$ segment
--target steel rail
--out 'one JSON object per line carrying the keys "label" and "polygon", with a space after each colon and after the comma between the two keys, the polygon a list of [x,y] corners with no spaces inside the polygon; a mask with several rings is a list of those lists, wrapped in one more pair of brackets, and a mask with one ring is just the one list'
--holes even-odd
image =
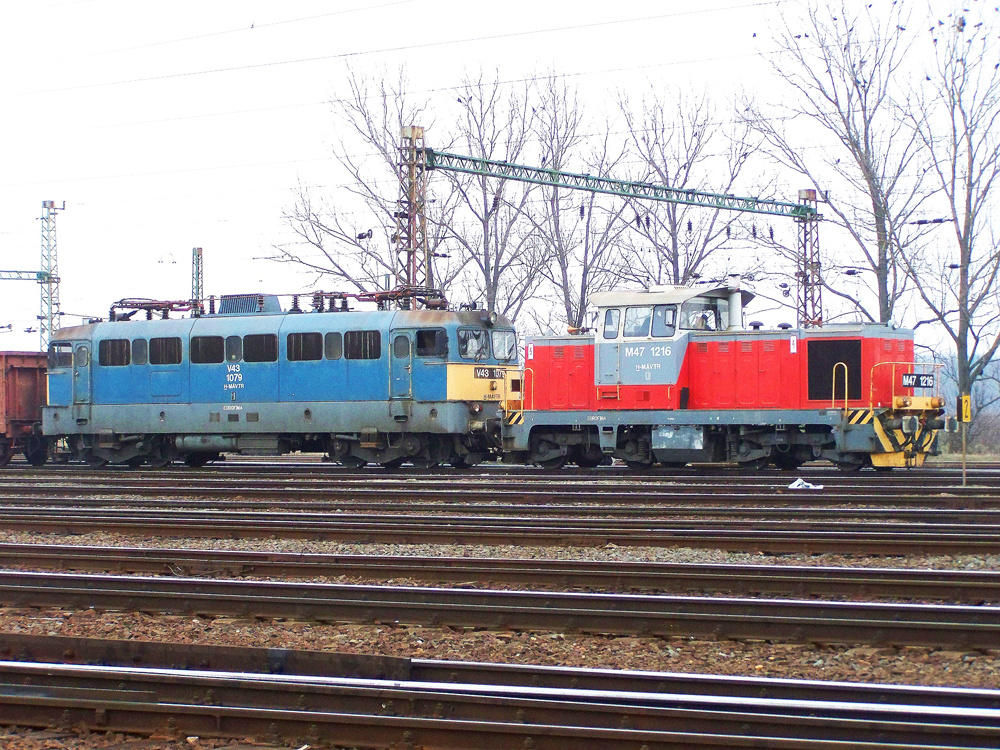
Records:
{"label": "steel rail", "polygon": [[683,546],[757,552],[834,552],[868,554],[939,554],[954,553],[991,554],[1000,552],[1000,527],[987,525],[942,524],[932,527],[925,524],[898,524],[837,521],[777,522],[709,520],[665,522],[626,519],[464,518],[456,516],[395,516],[384,514],[229,513],[222,511],[142,511],[108,508],[95,511],[2,508],[0,528],[55,534],[73,534],[100,531],[145,535],[177,535],[190,538],[307,538],[361,543],[580,546]]}
{"label": "steel rail", "polygon": [[373,622],[502,629],[575,631],[612,634],[679,635],[714,638],[863,643],[965,648],[994,648],[1000,637],[1000,607],[980,606],[831,602],[772,599],[744,599],[628,594],[602,594],[274,582],[0,571],[0,601],[12,606],[89,608],[250,617],[290,617],[303,620],[341,622]]}
{"label": "steel rail", "polygon": [[834,701],[982,709],[1000,709],[1000,690],[844,682],[748,676],[728,676],[520,664],[505,664],[379,656],[338,652],[107,639],[8,633],[0,633],[0,659],[61,664],[67,663],[160,668],[200,669],[290,675],[306,675],[465,684],[520,686],[567,689],[602,690],[744,698],[769,698],[783,700]]}
{"label": "steel rail", "polygon": [[[826,702],[765,698],[742,698],[639,692],[317,677],[125,667],[100,667],[2,662],[0,666],[0,705],[7,704],[18,715],[27,707],[49,714],[54,706],[78,711],[88,699],[99,706],[91,708],[88,728],[132,732],[136,715],[147,719],[146,732],[168,725],[163,716],[174,716],[173,730],[233,738],[247,736],[247,720],[258,726],[269,719],[283,725],[291,718],[291,737],[299,737],[304,718],[316,725],[306,736],[314,741],[344,743],[344,737],[343,717],[366,717],[375,723],[392,718],[409,722],[407,729],[395,727],[401,741],[405,732],[449,729],[434,747],[466,747],[470,731],[518,738],[532,747],[564,747],[567,740],[622,738],[675,746],[683,740],[713,747],[747,747],[746,738],[769,742],[843,743],[867,743],[874,734],[883,745],[940,746],[944,737],[949,745],[976,748],[994,747],[1000,736],[1000,710]],[[289,735],[270,724],[266,734]]]}
{"label": "steel rail", "polygon": [[266,510],[271,518],[290,519],[328,518],[332,512],[342,517],[368,518],[375,513],[382,518],[404,518],[416,515],[445,514],[452,518],[470,519],[474,517],[500,519],[541,519],[552,517],[573,522],[605,518],[628,519],[633,523],[651,524],[654,520],[703,519],[710,523],[721,519],[731,523],[740,520],[756,523],[800,521],[839,522],[863,518],[865,523],[879,523],[896,526],[911,524],[963,527],[1000,524],[1000,508],[911,508],[858,506],[817,508],[810,505],[755,506],[677,505],[642,503],[583,504],[554,502],[546,504],[496,500],[491,497],[463,497],[448,501],[413,501],[413,493],[401,493],[397,496],[382,494],[379,500],[247,500],[240,498],[226,498],[222,504],[218,499],[155,497],[54,496],[0,495],[0,512],[16,514],[63,510],[90,512],[127,508],[137,513],[203,511],[231,514],[230,518]]}
{"label": "steel rail", "polygon": [[1000,602],[1000,571],[973,571],[814,567],[809,566],[581,561],[538,559],[340,555],[177,549],[131,548],[27,544],[0,544],[0,567],[11,570],[27,568],[77,572],[111,572],[192,576],[309,577],[349,577],[376,580],[410,579],[436,583],[474,583],[484,585],[557,586],[567,589],[598,589],[607,591],[706,592],[783,596],[888,598],[965,603]]}
{"label": "steel rail", "polygon": [[785,485],[742,486],[738,484],[696,483],[638,484],[603,482],[524,482],[511,480],[500,483],[485,477],[479,481],[446,481],[421,479],[318,481],[289,477],[284,479],[218,478],[208,480],[182,476],[153,480],[142,480],[126,477],[106,477],[98,481],[81,477],[69,477],[10,480],[0,483],[0,498],[121,497],[164,497],[192,499],[231,499],[290,502],[446,502],[466,501],[547,505],[561,503],[579,505],[589,504],[638,506],[707,505],[726,507],[749,505],[830,507],[848,505],[875,505],[883,507],[1000,508],[1000,495],[995,488],[938,486],[928,483],[903,490],[879,486],[825,486],[823,491],[792,491]]}

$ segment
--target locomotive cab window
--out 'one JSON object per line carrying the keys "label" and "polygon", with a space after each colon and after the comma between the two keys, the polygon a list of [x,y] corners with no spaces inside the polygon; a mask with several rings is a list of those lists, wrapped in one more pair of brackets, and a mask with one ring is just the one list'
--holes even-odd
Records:
{"label": "locomotive cab window", "polygon": [[223,337],[219,336],[196,336],[191,338],[190,345],[190,359],[193,364],[210,363],[222,363],[225,358],[225,343]]}
{"label": "locomotive cab window", "polygon": [[645,337],[649,335],[650,324],[652,308],[649,306],[626,307],[623,330],[624,337]]}
{"label": "locomotive cab window", "polygon": [[243,344],[242,337],[238,336],[227,336],[225,343],[225,354],[227,362],[238,362],[242,360],[243,354]]}
{"label": "locomotive cab window", "polygon": [[127,339],[107,339],[99,342],[98,361],[101,366],[126,366],[130,364],[130,341]]}
{"label": "locomotive cab window", "polygon": [[163,338],[151,338],[149,341],[149,363],[153,365],[164,365],[179,364],[182,360],[182,350],[181,339],[176,337],[165,337]]}
{"label": "locomotive cab window", "polygon": [[494,330],[492,333],[492,342],[494,355],[497,360],[507,362],[516,360],[517,356],[516,343],[516,333],[512,330]]}
{"label": "locomotive cab window", "polygon": [[132,364],[137,365],[144,365],[148,363],[148,342],[144,339],[139,338],[132,341]]}
{"label": "locomotive cab window", "polygon": [[289,361],[314,361],[323,359],[323,336],[317,332],[291,333],[287,335],[287,357]]}
{"label": "locomotive cab window", "polygon": [[277,361],[278,347],[276,334],[251,334],[243,337],[243,358],[245,362],[272,362]]}
{"label": "locomotive cab window", "polygon": [[363,330],[361,331],[348,331],[344,333],[344,355],[346,359],[359,360],[376,360],[382,357],[381,342],[381,332],[377,330]]}
{"label": "locomotive cab window", "polygon": [[476,360],[481,360],[489,356],[488,345],[487,332],[481,329],[461,328],[458,331],[459,354],[463,359]]}
{"label": "locomotive cab window", "polygon": [[616,309],[608,309],[605,314],[603,335],[604,339],[608,340],[617,338],[620,319],[620,310]]}
{"label": "locomotive cab window", "polygon": [[48,369],[67,368],[72,366],[72,343],[68,342],[61,342],[50,345],[48,352]]}
{"label": "locomotive cab window", "polygon": [[676,307],[673,305],[656,305],[653,309],[651,332],[653,337],[668,338],[674,336],[676,324]]}
{"label": "locomotive cab window", "polygon": [[416,355],[419,357],[446,357],[448,354],[448,342],[447,333],[442,329],[421,329],[416,332]]}

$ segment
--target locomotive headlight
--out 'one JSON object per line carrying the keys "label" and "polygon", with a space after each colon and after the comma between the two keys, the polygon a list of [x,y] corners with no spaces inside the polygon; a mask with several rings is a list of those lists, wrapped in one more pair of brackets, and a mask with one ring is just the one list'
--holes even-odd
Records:
{"label": "locomotive headlight", "polygon": [[933,408],[944,408],[944,397],[934,397],[931,402]]}
{"label": "locomotive headlight", "polygon": [[476,415],[482,413],[483,407],[481,403],[474,403],[469,406],[469,410],[471,414]]}

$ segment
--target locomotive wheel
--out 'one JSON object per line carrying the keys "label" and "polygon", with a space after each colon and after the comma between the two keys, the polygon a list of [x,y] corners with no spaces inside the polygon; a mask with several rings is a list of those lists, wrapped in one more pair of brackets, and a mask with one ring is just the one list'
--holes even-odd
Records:
{"label": "locomotive wheel", "polygon": [[352,455],[345,455],[337,458],[343,466],[349,469],[359,469],[365,467],[369,463],[365,460]]}
{"label": "locomotive wheel", "polygon": [[4,440],[0,440],[0,467],[3,467],[7,465],[13,456],[15,452],[13,444],[9,444]]}
{"label": "locomotive wheel", "polygon": [[191,453],[186,456],[184,460],[185,464],[191,468],[200,468],[213,461],[219,458],[219,453],[200,453]]}
{"label": "locomotive wheel", "polygon": [[540,461],[537,464],[542,468],[548,470],[557,470],[563,468],[568,461],[568,457],[563,455]]}
{"label": "locomotive wheel", "polygon": [[138,456],[129,459],[124,463],[131,469],[138,469],[144,464],[145,460],[143,457]]}
{"label": "locomotive wheel", "polygon": [[638,472],[649,470],[653,465],[651,461],[635,461],[625,459],[624,463],[630,470]]}
{"label": "locomotive wheel", "polygon": [[593,447],[586,449],[581,446],[577,446],[573,452],[573,462],[581,468],[591,469],[601,465],[605,459],[604,455],[600,450]]}
{"label": "locomotive wheel", "polygon": [[743,467],[760,471],[766,469],[770,464],[771,460],[771,456],[764,456],[739,464]]}
{"label": "locomotive wheel", "polygon": [[801,466],[803,462],[798,460],[794,455],[784,454],[779,453],[773,457],[774,463],[777,468],[783,471],[795,471]]}
{"label": "locomotive wheel", "polygon": [[852,473],[860,471],[865,466],[865,462],[861,460],[856,461],[840,461],[834,462],[835,466],[841,471],[847,473]]}
{"label": "locomotive wheel", "polygon": [[39,436],[32,435],[28,439],[27,446],[24,451],[24,458],[34,467],[40,467],[44,465],[48,458],[48,447],[45,439]]}
{"label": "locomotive wheel", "polygon": [[393,470],[399,469],[402,466],[406,459],[401,457],[393,459],[380,463],[380,466],[386,469]]}

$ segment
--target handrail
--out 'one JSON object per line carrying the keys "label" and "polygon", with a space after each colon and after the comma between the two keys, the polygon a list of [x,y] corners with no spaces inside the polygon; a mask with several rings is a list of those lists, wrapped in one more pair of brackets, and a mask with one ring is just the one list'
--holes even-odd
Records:
{"label": "handrail", "polygon": [[846,362],[836,362],[832,370],[831,399],[831,407],[836,409],[836,380],[838,369],[843,367],[844,397],[844,405],[843,409],[846,414],[848,408],[849,390],[849,384],[848,380],[849,376],[848,368]]}
{"label": "handrail", "polygon": [[526,366],[522,369],[525,374],[522,380],[522,411],[529,411],[525,405],[526,399],[524,398],[525,390],[525,385],[527,381],[527,373],[531,372],[531,399],[532,407],[531,411],[535,411],[535,378],[533,369]]}
{"label": "handrail", "polygon": [[[932,370],[943,368],[943,363],[936,363],[905,361],[885,361],[876,363],[871,367],[869,389],[869,409],[874,408],[874,399],[875,371],[878,366],[892,365],[891,381],[890,403],[894,402],[896,394],[896,366],[908,368],[929,368]],[[939,388],[940,382],[938,378],[935,378],[934,393],[935,397],[939,395]]]}

